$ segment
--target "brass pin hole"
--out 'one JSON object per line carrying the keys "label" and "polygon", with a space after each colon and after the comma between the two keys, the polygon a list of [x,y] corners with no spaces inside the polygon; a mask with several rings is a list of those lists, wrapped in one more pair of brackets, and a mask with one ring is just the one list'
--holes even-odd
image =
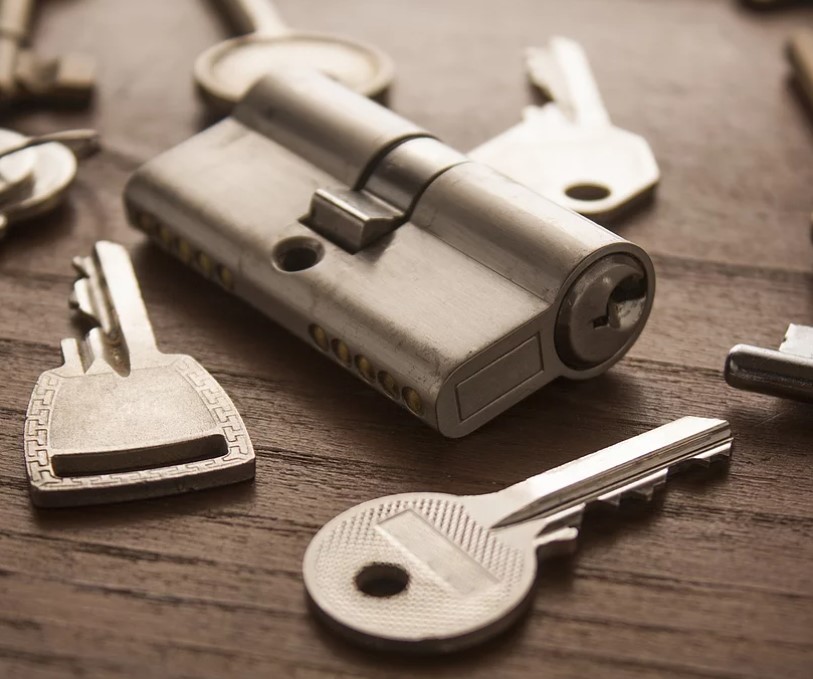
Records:
{"label": "brass pin hole", "polygon": [[158,228],[158,237],[166,249],[172,252],[176,251],[177,243],[177,239],[170,229],[165,225],[161,224]]}
{"label": "brass pin hole", "polygon": [[223,288],[229,291],[233,290],[234,283],[232,271],[224,265],[217,265],[217,277],[220,284]]}
{"label": "brass pin hole", "polygon": [[376,378],[375,369],[367,358],[362,355],[357,355],[355,358],[355,364],[358,371],[367,381],[374,382]]}
{"label": "brass pin hole", "polygon": [[140,229],[149,235],[153,236],[157,233],[158,227],[158,221],[154,216],[146,212],[141,213],[136,215],[134,222],[135,221]]}
{"label": "brass pin hole", "polygon": [[315,344],[322,350],[326,352],[329,350],[329,340],[326,331],[318,325],[313,324],[309,326],[309,333]]}
{"label": "brass pin hole", "polygon": [[398,384],[390,374],[385,371],[378,372],[378,380],[380,385],[389,396],[395,399],[398,399],[400,395]]}
{"label": "brass pin hole", "polygon": [[194,258],[194,250],[190,244],[186,240],[178,239],[176,254],[181,261],[186,264],[191,264]]}
{"label": "brass pin hole", "polygon": [[341,362],[346,365],[350,365],[351,361],[351,353],[347,345],[342,341],[338,339],[333,339],[331,345],[334,354],[339,360]]}
{"label": "brass pin hole", "polygon": [[211,258],[205,253],[201,251],[198,251],[195,256],[195,261],[199,270],[208,277],[211,277],[214,268],[214,264]]}
{"label": "brass pin hole", "polygon": [[410,387],[405,387],[402,391],[402,397],[408,408],[415,414],[419,416],[423,416],[424,408],[422,399],[416,391]]}

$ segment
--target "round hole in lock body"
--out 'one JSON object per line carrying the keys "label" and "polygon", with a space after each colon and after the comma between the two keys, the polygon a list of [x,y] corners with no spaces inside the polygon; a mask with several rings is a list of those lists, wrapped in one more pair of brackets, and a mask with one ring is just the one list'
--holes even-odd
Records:
{"label": "round hole in lock body", "polygon": [[273,250],[273,264],[281,271],[288,273],[295,273],[311,268],[319,262],[324,255],[324,249],[321,243],[315,239],[304,237],[293,237],[280,241]]}

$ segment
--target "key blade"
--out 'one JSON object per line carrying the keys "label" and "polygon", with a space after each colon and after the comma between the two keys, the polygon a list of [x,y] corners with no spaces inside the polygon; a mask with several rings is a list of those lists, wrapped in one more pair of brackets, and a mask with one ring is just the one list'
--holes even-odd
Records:
{"label": "key blade", "polygon": [[105,281],[107,295],[118,323],[123,340],[131,356],[131,363],[143,355],[149,356],[157,352],[155,339],[129,255],[123,246],[107,241],[99,241],[94,248],[94,255]]}
{"label": "key blade", "polygon": [[550,102],[555,102],[558,108],[563,112],[567,111],[571,115],[567,116],[572,118],[572,110],[567,106],[568,96],[567,85],[565,81],[563,72],[558,67],[549,49],[537,47],[530,47],[525,49],[525,58],[527,74],[530,81]]}
{"label": "key blade", "polygon": [[555,105],[575,124],[587,126],[609,126],[610,120],[584,50],[577,42],[563,37],[553,37],[545,48],[529,48],[526,53],[526,66],[530,81],[553,101]]}
{"label": "key blade", "polygon": [[30,30],[32,17],[34,6],[34,0],[4,0],[0,5],[0,33],[5,36],[9,36],[21,42],[27,39]]}
{"label": "key blade", "polygon": [[732,438],[729,423],[723,420],[694,417],[685,417],[668,424],[551,470],[493,494],[493,506],[515,509],[500,518],[493,524],[493,528],[501,528],[532,519],[542,519],[548,514],[560,514],[569,506],[592,502],[627,488],[648,477],[655,479],[656,472],[669,469],[722,447],[730,447]]}
{"label": "key blade", "polygon": [[696,463],[703,466],[707,466],[713,462],[726,458],[731,458],[732,442],[730,440],[724,443],[700,453],[691,459],[691,462]]}
{"label": "key blade", "polygon": [[100,327],[106,336],[111,336],[114,331],[114,326],[110,311],[104,301],[93,278],[88,276],[77,280],[74,284],[72,292],[69,298],[69,305],[94,325]]}
{"label": "key blade", "polygon": [[795,83],[797,84],[800,94],[804,96],[807,105],[813,112],[813,30],[799,30],[789,38],[786,49],[787,56],[793,70]]}
{"label": "key blade", "polygon": [[657,488],[665,483],[669,470],[663,469],[619,489],[598,497],[596,501],[617,506],[618,506],[623,497],[634,497],[638,499],[650,500]]}
{"label": "key blade", "polygon": [[14,68],[14,76],[20,98],[59,105],[85,105],[92,96],[95,86],[95,64],[92,59],[79,54],[69,54],[56,58],[44,59],[28,50],[23,50],[18,53]]}
{"label": "key blade", "polygon": [[67,147],[79,158],[84,158],[98,151],[100,147],[100,136],[95,130],[85,129],[74,129],[23,138],[16,144],[0,149],[0,158],[34,147],[54,142],[60,143]]}
{"label": "key blade", "polygon": [[104,345],[97,340],[89,347],[93,355],[98,357],[99,348],[105,346],[104,357],[112,367],[122,373],[126,373],[147,361],[158,352],[153,333],[128,254],[122,246],[111,242],[101,241],[95,244],[92,256],[74,259],[74,266],[81,277],[75,282],[70,304],[98,326],[104,337]]}
{"label": "key blade", "polygon": [[784,340],[779,347],[779,352],[803,357],[804,358],[813,359],[813,326],[808,326],[797,324],[790,324],[786,332]]}
{"label": "key blade", "polygon": [[284,35],[291,32],[277,11],[271,0],[220,0],[219,4],[229,20],[237,31],[241,34],[259,34],[273,36]]}

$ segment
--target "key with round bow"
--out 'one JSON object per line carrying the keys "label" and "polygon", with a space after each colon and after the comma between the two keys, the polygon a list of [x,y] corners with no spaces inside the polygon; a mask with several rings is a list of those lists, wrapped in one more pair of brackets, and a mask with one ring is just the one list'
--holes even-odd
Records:
{"label": "key with round bow", "polygon": [[432,653],[453,651],[479,643],[509,627],[530,604],[540,556],[574,545],[583,513],[591,503],[617,503],[626,495],[649,497],[671,472],[690,463],[704,463],[731,455],[732,435],[726,420],[686,417],[490,494],[469,496],[422,492],[395,495],[368,501],[340,514],[321,529],[308,546],[303,565],[305,586],[316,611],[331,627],[357,641],[378,647]]}

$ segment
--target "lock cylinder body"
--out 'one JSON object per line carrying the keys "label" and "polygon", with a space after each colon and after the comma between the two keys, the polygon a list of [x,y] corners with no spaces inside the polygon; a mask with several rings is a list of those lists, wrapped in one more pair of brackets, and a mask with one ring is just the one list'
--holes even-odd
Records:
{"label": "lock cylinder body", "polygon": [[644,250],[455,151],[412,123],[313,71],[274,73],[256,85],[230,117],[143,165],[132,177],[124,195],[130,221],[176,255],[244,299],[448,437],[464,436],[558,376],[583,379],[601,373],[624,355],[641,332],[653,303],[654,269]]}

